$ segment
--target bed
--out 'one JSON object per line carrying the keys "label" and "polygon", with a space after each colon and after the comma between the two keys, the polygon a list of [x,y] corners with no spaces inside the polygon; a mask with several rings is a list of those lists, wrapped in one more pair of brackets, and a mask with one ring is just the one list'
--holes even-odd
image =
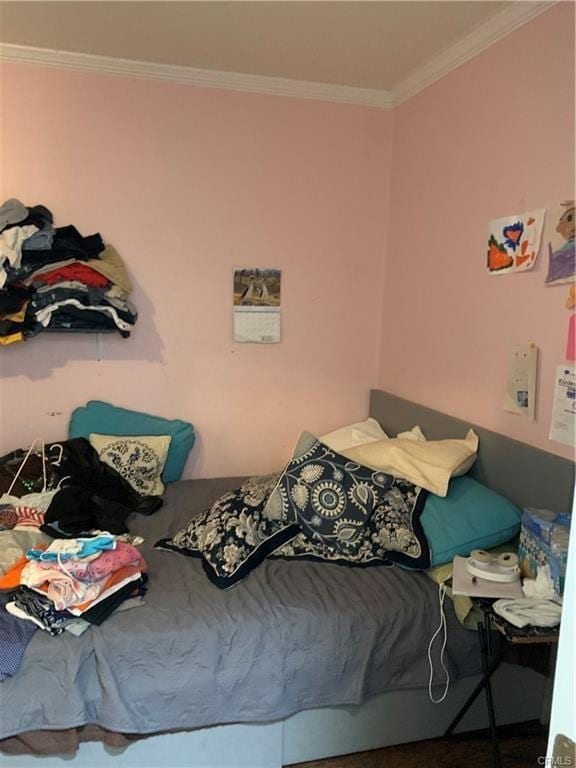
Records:
{"label": "bed", "polygon": [[[95,723],[119,736],[112,747],[96,742],[81,744],[72,762],[79,766],[162,766],[274,768],[291,763],[440,735],[478,678],[479,668],[475,633],[462,629],[448,605],[448,665],[453,683],[446,701],[436,706],[428,700],[427,644],[438,623],[437,588],[425,575],[394,568],[349,569],[333,564],[266,560],[241,586],[222,592],[208,582],[199,561],[153,549],[154,542],[184,525],[193,513],[207,508],[218,495],[239,485],[239,478],[179,482],[168,487],[164,509],[152,517],[132,516],[129,530],[146,538],[142,548],[151,575],[145,607],[121,613],[81,637],[34,635],[18,674],[0,685],[2,711],[0,734],[5,750],[14,746],[9,737],[40,731],[58,732]],[[519,504],[566,508],[573,485],[572,463],[477,428],[481,447],[475,475]],[[541,717],[546,680],[531,670],[503,665],[496,683],[499,722],[514,722]],[[370,414],[392,433],[418,423],[431,439],[461,435],[468,425],[379,391],[372,392]],[[68,756],[0,755],[2,767],[70,765]],[[481,702],[460,725],[463,730],[485,727]]]}

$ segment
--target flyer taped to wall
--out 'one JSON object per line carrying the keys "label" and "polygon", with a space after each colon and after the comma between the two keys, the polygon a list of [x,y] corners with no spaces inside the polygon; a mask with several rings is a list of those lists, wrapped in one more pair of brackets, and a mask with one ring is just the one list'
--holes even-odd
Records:
{"label": "flyer taped to wall", "polygon": [[487,257],[487,268],[490,274],[504,274],[532,269],[536,261],[540,247],[541,238],[546,209],[540,209],[534,211],[522,213],[491,221],[489,225],[489,235]]}
{"label": "flyer taped to wall", "polygon": [[549,440],[556,441],[571,446],[575,446],[576,402],[576,378],[574,365],[562,365],[557,367],[556,374],[552,414],[549,435]]}
{"label": "flyer taped to wall", "polygon": [[279,343],[281,339],[280,299],[281,295],[281,271],[277,269],[263,268],[236,268],[234,272],[233,304],[234,320],[234,341],[239,342],[270,343]]}
{"label": "flyer taped to wall", "polygon": [[530,420],[534,420],[536,395],[536,381],[538,357],[538,348],[533,344],[513,345],[511,356],[507,386],[503,407],[505,411],[526,416]]}

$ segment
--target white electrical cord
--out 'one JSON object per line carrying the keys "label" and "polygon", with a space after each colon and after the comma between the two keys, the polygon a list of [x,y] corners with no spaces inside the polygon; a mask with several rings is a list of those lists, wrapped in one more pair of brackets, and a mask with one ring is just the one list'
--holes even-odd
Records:
{"label": "white electrical cord", "polygon": [[[428,646],[428,661],[430,669],[430,674],[428,688],[429,697],[432,703],[441,703],[446,698],[448,691],[450,682],[450,678],[448,670],[444,662],[444,655],[447,642],[447,628],[446,619],[444,611],[444,602],[447,591],[445,584],[440,583],[438,592],[440,616],[440,623],[433,635]],[[432,687],[434,675],[434,670],[432,658],[432,647],[435,640],[438,635],[443,629],[443,639],[440,654],[440,664],[445,674],[446,678],[444,692],[440,698],[435,699],[432,691]]]}

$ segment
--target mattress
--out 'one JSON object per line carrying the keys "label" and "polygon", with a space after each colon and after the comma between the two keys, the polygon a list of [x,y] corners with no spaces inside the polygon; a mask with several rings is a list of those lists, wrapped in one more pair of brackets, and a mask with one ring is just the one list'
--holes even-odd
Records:
{"label": "mattress", "polygon": [[[439,622],[437,586],[423,574],[390,567],[355,569],[333,564],[267,560],[243,582],[223,592],[209,582],[199,560],[152,548],[157,539],[172,535],[194,515],[204,510],[221,494],[239,485],[239,478],[175,482],[167,488],[165,506],[150,518],[134,515],[127,521],[131,532],[146,538],[141,548],[148,565],[149,585],[145,606],[112,615],[102,626],[92,627],[79,638],[65,633],[54,638],[39,630],[31,640],[17,675],[0,683],[0,739],[38,729],[59,730],[92,724],[121,733],[145,734],[223,724],[274,721],[309,708],[362,703],[366,698],[390,690],[428,686],[427,645]],[[461,628],[447,603],[448,642],[447,663],[452,680],[478,672],[475,634]]]}

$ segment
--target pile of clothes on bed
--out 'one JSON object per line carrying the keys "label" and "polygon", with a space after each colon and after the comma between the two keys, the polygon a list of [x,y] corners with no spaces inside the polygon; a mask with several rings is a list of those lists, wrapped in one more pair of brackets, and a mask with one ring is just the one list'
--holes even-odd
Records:
{"label": "pile of clothes on bed", "polygon": [[[78,637],[91,625],[100,625],[115,611],[140,606],[146,590],[146,563],[135,546],[107,532],[101,532],[91,537],[53,540],[48,546],[42,545],[32,548],[0,578],[0,589],[10,593],[2,599],[6,612],[0,612],[0,626],[3,630],[3,636],[20,628],[28,639],[38,627],[55,636],[67,630]],[[3,652],[0,656],[0,678],[8,676],[12,665],[5,666],[1,660],[7,655]],[[22,620],[30,623],[25,629],[17,626]],[[26,646],[18,642],[23,652]]]}
{"label": "pile of clothes on bed", "polygon": [[34,445],[27,451],[19,450],[0,458],[0,679],[13,675],[34,632],[38,627],[55,636],[65,631],[79,636],[91,625],[101,625],[113,612],[140,605],[146,589],[146,563],[136,547],[144,540],[129,535],[126,520],[133,511],[148,516],[161,507],[163,497],[141,495],[113,468],[101,460],[87,439],[78,438],[58,443],[54,443],[37,452]]}
{"label": "pile of clothes on bed", "polygon": [[115,534],[127,533],[126,519],[133,512],[149,516],[162,506],[162,496],[142,495],[136,492],[130,483],[108,464],[101,460],[97,452],[86,438],[75,438],[59,443],[48,444],[42,452],[18,450],[0,458],[0,526],[3,520],[2,514],[15,515],[19,521],[25,508],[35,510],[41,520],[41,530],[54,538],[68,538],[85,534],[95,529],[107,530]]}
{"label": "pile of clothes on bed", "polygon": [[106,245],[99,232],[85,237],[72,225],[54,228],[53,214],[43,205],[27,207],[16,199],[10,199],[0,206],[0,344],[5,345],[23,341],[43,331],[116,332],[128,338],[137,320],[137,310],[128,298],[133,288],[121,258],[112,245]]}

